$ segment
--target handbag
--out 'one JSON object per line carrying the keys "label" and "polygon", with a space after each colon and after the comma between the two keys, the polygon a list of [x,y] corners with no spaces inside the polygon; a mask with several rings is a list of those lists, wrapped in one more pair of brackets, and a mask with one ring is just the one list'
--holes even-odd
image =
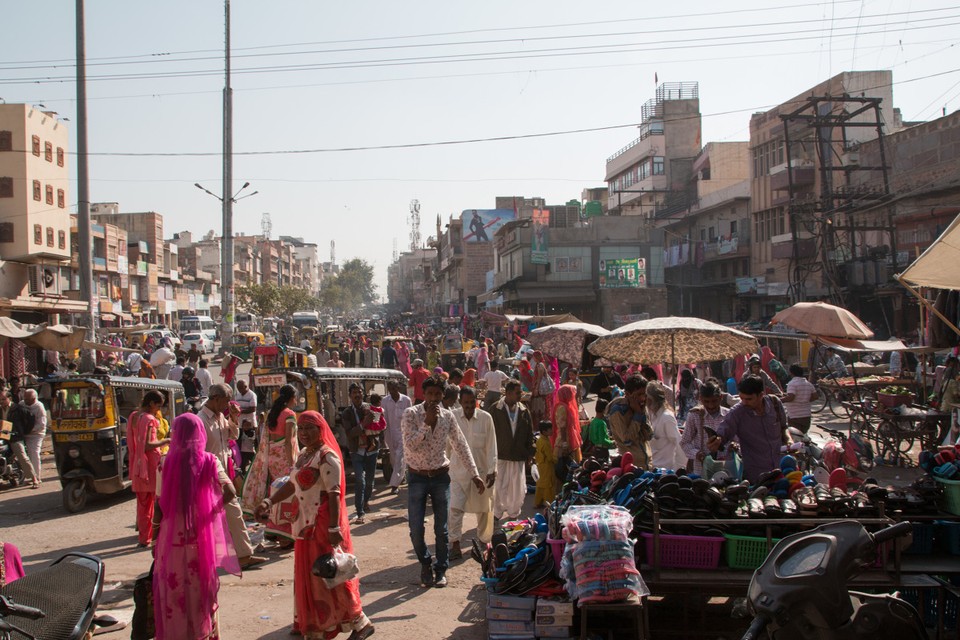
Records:
{"label": "handbag", "polygon": [[355,555],[343,551],[340,546],[336,546],[332,553],[321,556],[314,562],[312,572],[315,576],[320,577],[328,588],[333,588],[359,575],[359,568],[357,559]]}
{"label": "handbag", "polygon": [[555,384],[552,378],[548,375],[544,375],[541,379],[538,390],[540,395],[549,395],[553,394],[556,389]]}
{"label": "handbag", "polygon": [[153,585],[154,564],[152,563],[148,573],[137,578],[134,584],[133,595],[135,608],[131,624],[131,640],[149,640],[155,638],[155,627]]}

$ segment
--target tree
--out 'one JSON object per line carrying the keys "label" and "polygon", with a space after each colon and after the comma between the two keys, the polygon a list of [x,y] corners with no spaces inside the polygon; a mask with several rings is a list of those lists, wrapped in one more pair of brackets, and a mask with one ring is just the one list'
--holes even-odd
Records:
{"label": "tree", "polygon": [[318,300],[314,297],[305,289],[289,286],[283,286],[278,288],[278,295],[277,310],[282,317],[289,318],[295,311],[312,310],[317,308],[318,304]]}
{"label": "tree", "polygon": [[362,305],[376,302],[376,286],[373,281],[373,267],[363,259],[355,258],[346,262],[342,265],[338,274],[324,280],[320,301],[323,307],[339,312],[352,312],[358,310]]}
{"label": "tree", "polygon": [[261,317],[270,317],[276,315],[280,299],[279,287],[272,283],[263,283],[240,286],[235,289],[237,308]]}

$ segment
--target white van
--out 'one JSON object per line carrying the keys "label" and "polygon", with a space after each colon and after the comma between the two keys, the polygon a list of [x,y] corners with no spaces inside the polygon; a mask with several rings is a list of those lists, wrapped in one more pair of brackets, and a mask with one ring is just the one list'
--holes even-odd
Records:
{"label": "white van", "polygon": [[216,340],[217,328],[215,322],[208,316],[185,316],[180,319],[180,334],[193,333],[200,333],[212,343]]}

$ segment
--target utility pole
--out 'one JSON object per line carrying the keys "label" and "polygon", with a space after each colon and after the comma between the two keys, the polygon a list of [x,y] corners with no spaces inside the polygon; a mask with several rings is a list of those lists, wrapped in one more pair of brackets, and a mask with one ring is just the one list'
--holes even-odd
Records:
{"label": "utility pole", "polygon": [[234,313],[234,258],[232,176],[232,99],[230,53],[230,0],[225,0],[225,85],[223,95],[223,148],[222,205],[221,304],[222,308],[221,331],[221,352],[225,351],[228,346],[232,345]]}
{"label": "utility pole", "polygon": [[[76,68],[77,90],[77,160],[78,198],[79,282],[81,299],[87,301],[88,308],[84,318],[86,330],[86,339],[91,342],[96,342],[96,332],[98,305],[96,293],[93,287],[91,227],[90,211],[86,94],[84,4],[84,0],[76,0]],[[92,372],[95,366],[95,351],[91,349],[82,349],[80,371]]]}

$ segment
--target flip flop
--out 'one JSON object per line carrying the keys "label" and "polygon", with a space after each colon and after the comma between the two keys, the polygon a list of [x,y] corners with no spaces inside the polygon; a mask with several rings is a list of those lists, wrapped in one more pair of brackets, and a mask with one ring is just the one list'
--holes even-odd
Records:
{"label": "flip flop", "polygon": [[479,540],[475,538],[472,540],[471,557],[483,566],[484,563],[484,554],[483,549]]}
{"label": "flip flop", "polygon": [[506,544],[499,544],[494,547],[493,556],[496,562],[497,568],[503,567],[505,563],[509,560],[509,552]]}

